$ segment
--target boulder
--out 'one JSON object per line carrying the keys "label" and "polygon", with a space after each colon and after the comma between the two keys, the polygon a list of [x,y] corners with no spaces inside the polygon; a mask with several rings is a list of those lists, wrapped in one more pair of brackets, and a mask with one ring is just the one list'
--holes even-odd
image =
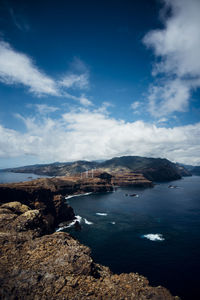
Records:
{"label": "boulder", "polygon": [[1,209],[4,209],[2,208],[9,210],[14,213],[16,214],[20,214],[19,215],[24,213],[28,211],[29,210],[31,209],[28,206],[21,203],[17,201],[12,202],[6,203],[1,206]]}

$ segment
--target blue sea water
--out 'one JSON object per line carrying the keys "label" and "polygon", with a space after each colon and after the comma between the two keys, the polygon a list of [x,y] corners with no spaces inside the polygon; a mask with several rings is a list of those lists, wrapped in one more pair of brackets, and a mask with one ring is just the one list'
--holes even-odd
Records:
{"label": "blue sea water", "polygon": [[[178,295],[187,300],[199,299],[199,291],[200,279],[199,275],[200,265],[200,177],[196,176],[191,176],[174,182],[158,184],[153,188],[144,189],[142,188],[119,188],[116,192],[110,193],[98,194],[72,198],[67,200],[74,209],[76,215],[81,216],[82,231],[75,231],[73,227],[65,229],[75,237],[82,243],[89,246],[92,251],[92,256],[96,262],[109,266],[112,271],[117,273],[128,272],[136,272],[147,277],[152,285],[162,285],[168,288],[173,295]],[[130,197],[125,194],[138,194],[138,197]],[[169,188],[169,184],[178,186],[178,188]]]}
{"label": "blue sea water", "polygon": [[0,184],[3,183],[10,183],[19,182],[28,181],[39,178],[47,177],[49,176],[35,175],[37,174],[27,173],[18,173],[8,172],[0,171]]}

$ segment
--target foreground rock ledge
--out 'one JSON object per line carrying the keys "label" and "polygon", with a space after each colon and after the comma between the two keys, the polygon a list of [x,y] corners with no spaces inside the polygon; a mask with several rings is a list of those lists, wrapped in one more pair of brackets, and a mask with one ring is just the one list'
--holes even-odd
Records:
{"label": "foreground rock ledge", "polygon": [[[96,264],[91,257],[89,248],[81,244],[67,233],[58,232],[49,234],[52,227],[57,222],[53,219],[63,217],[60,209],[63,205],[64,197],[57,195],[49,198],[50,194],[42,190],[43,197],[48,197],[41,202],[39,198],[31,198],[30,205],[27,197],[25,202],[22,196],[27,194],[20,193],[21,197],[21,201],[16,201],[12,202],[11,198],[4,199],[0,207],[0,299],[32,299],[117,299],[133,299],[137,300],[154,299],[181,299],[172,296],[168,290],[162,287],[150,287],[148,280],[144,277],[134,273],[116,275],[112,274],[109,268]],[[69,207],[65,212],[66,217],[67,210],[72,218],[73,214]],[[48,198],[51,204],[50,209],[48,207]],[[14,193],[8,193],[7,196],[12,194],[14,199]],[[5,189],[4,190],[4,196],[6,196]],[[33,195],[37,195],[35,190]]]}

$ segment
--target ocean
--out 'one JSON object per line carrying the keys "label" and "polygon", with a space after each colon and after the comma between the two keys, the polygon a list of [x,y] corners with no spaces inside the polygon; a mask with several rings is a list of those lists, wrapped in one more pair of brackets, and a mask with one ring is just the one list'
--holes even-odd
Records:
{"label": "ocean", "polygon": [[[94,194],[89,194],[79,197],[69,197],[66,200],[73,208],[82,227],[82,231],[75,231],[73,226],[60,230],[69,232],[82,243],[90,247],[95,262],[108,266],[114,273],[131,272],[136,272],[147,277],[151,285],[155,286],[161,285],[169,289],[173,295],[178,295],[184,300],[194,300],[199,299],[199,291],[200,279],[199,275],[200,265],[200,177],[196,176],[188,177],[172,182],[158,184],[153,188],[119,188],[114,192]],[[42,177],[32,174],[10,173],[0,172],[0,182],[17,182]]]}
{"label": "ocean", "polygon": [[[61,230],[69,232],[82,243],[89,246],[92,251],[92,256],[96,262],[110,267],[111,270],[116,273],[129,272],[136,272],[147,277],[153,286],[161,285],[169,289],[173,295],[178,295],[183,299],[191,300],[199,299],[199,289],[200,279],[199,275],[200,265],[200,177],[196,176],[191,176],[177,181],[158,184],[153,188],[118,188],[116,192],[100,194],[92,194],[84,196],[71,198],[66,200],[73,208],[78,219],[81,223],[82,227],[82,231],[75,231],[73,226]],[[131,194],[138,195],[134,197],[129,196]]]}
{"label": "ocean", "polygon": [[34,179],[46,177],[48,177],[49,176],[35,175],[37,174],[27,173],[18,173],[8,172],[0,171],[0,184],[3,183],[12,183],[17,182],[30,181]]}

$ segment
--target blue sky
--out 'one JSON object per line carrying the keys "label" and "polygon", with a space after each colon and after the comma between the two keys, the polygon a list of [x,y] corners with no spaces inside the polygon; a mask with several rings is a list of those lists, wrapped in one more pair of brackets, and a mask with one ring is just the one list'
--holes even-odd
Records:
{"label": "blue sky", "polygon": [[170,0],[156,1],[152,0],[130,1],[14,1],[1,0],[0,5],[0,168],[28,164],[61,161],[108,159],[114,156],[131,155],[162,157],[188,164],[200,164],[200,107],[199,103],[200,89],[200,61],[199,57],[200,41],[200,0]]}

